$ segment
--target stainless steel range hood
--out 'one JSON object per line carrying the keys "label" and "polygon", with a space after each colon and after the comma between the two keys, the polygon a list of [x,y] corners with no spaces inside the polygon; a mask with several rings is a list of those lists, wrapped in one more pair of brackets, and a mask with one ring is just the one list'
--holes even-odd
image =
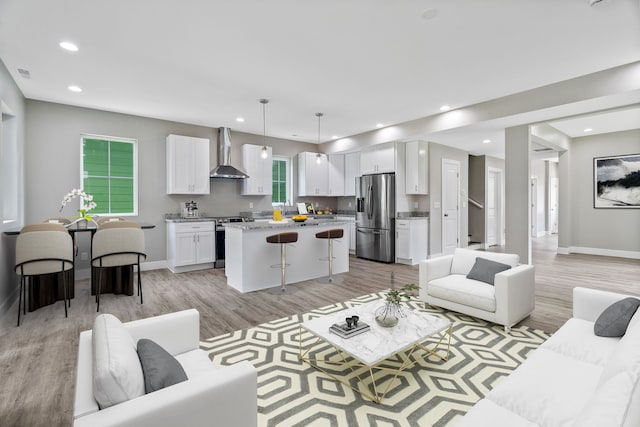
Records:
{"label": "stainless steel range hood", "polygon": [[246,173],[230,165],[231,142],[230,133],[230,129],[225,127],[220,127],[218,130],[218,166],[210,172],[210,178],[219,178],[242,179],[250,178]]}

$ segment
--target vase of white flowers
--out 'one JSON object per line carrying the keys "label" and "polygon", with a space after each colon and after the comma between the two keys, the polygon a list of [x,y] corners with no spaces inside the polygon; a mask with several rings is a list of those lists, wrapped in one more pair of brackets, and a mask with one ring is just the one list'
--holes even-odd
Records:
{"label": "vase of white flowers", "polygon": [[78,197],[81,197],[81,204],[80,209],[76,210],[81,214],[73,217],[77,219],[68,226],[78,223],[78,227],[86,226],[88,222],[93,221],[93,217],[88,212],[96,207],[97,205],[93,200],[93,196],[84,192],[82,189],[73,189],[65,195],[61,204],[60,213],[70,201]]}
{"label": "vase of white flowers", "polygon": [[402,300],[405,299],[409,300],[414,296],[413,291],[418,290],[418,286],[414,284],[407,284],[399,289],[394,289],[394,275],[392,271],[391,276],[391,289],[385,293],[385,300],[384,304],[376,309],[374,316],[375,321],[382,327],[392,327],[396,325],[401,317],[406,317],[406,313],[404,309],[401,305]]}

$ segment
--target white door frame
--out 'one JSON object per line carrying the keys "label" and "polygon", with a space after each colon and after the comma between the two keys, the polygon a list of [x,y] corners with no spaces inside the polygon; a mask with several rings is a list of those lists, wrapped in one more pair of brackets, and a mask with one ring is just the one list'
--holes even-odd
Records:
{"label": "white door frame", "polygon": [[[501,168],[488,167],[488,175],[492,173],[496,174],[497,186],[499,190],[495,192],[496,204],[496,212],[497,216],[496,223],[496,231],[497,245],[504,245],[504,229],[503,225],[504,211],[504,182],[503,178],[504,172]],[[486,201],[487,208],[485,211],[486,214],[485,219],[485,229],[488,229],[488,208],[489,200]],[[488,238],[485,238],[485,249],[489,246]],[[487,181],[488,183],[488,176]]]}
{"label": "white door frame", "polygon": [[441,167],[441,229],[441,253],[446,256],[445,247],[445,229],[444,225],[445,213],[445,164],[451,164],[456,166],[458,172],[457,175],[456,185],[457,221],[456,227],[457,233],[457,242],[456,247],[460,247],[460,173],[461,163],[458,161],[450,159],[442,158]]}
{"label": "white door frame", "polygon": [[[550,179],[548,208],[549,216],[549,225],[548,234],[558,234],[558,226],[559,214],[558,210],[559,202],[558,196],[559,184],[559,179],[556,177]],[[554,206],[555,208],[555,213],[552,212]]]}
{"label": "white door frame", "polygon": [[538,195],[537,197],[538,189],[538,180],[537,176],[531,176],[531,185],[530,189],[531,199],[531,205],[530,209],[531,213],[531,223],[530,235],[533,239],[538,237],[537,216],[537,203]]}

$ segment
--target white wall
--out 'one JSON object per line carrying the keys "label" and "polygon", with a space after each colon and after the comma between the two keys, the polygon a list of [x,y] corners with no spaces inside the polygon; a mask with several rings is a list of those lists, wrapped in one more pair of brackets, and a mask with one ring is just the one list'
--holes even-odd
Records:
{"label": "white wall", "polygon": [[[0,60],[0,101],[4,102],[11,110],[15,116],[17,133],[18,163],[18,224],[0,224],[0,228],[18,228],[23,224],[24,208],[23,190],[24,180],[24,154],[26,116],[25,111],[25,99],[10,75],[3,62]],[[0,234],[0,315],[4,313],[17,297],[19,287],[17,277],[13,271],[15,263],[15,245],[16,237]],[[6,183],[0,182],[0,192],[4,192]]]}
{"label": "white wall", "polygon": [[[640,129],[628,131],[574,138],[570,144],[570,158],[560,163],[559,170],[561,188],[566,188],[560,199],[560,216],[565,217],[565,212],[569,212],[570,217],[563,222],[559,230],[559,252],[579,252],[640,258],[640,209],[595,209],[593,203],[594,183],[593,158],[600,157],[640,153]],[[563,182],[566,178],[569,182]]]}
{"label": "white wall", "polygon": [[531,176],[537,178],[536,211],[536,229],[535,231],[537,236],[541,236],[545,234],[547,230],[546,226],[547,208],[547,200],[546,196],[548,184],[546,162],[543,160],[531,160]]}

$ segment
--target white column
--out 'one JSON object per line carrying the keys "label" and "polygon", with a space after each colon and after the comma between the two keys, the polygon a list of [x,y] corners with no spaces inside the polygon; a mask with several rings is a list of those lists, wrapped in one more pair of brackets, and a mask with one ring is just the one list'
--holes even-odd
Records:
{"label": "white column", "polygon": [[506,252],[519,254],[521,263],[526,264],[532,263],[531,237],[531,185],[530,158],[531,148],[529,126],[525,125],[505,129],[505,166]]}
{"label": "white column", "polygon": [[[572,233],[571,208],[572,204],[570,164],[570,151],[559,152],[558,178],[559,184],[558,197],[559,201],[558,206],[558,253],[563,254],[568,254],[572,245]],[[588,185],[592,185],[590,182]]]}

